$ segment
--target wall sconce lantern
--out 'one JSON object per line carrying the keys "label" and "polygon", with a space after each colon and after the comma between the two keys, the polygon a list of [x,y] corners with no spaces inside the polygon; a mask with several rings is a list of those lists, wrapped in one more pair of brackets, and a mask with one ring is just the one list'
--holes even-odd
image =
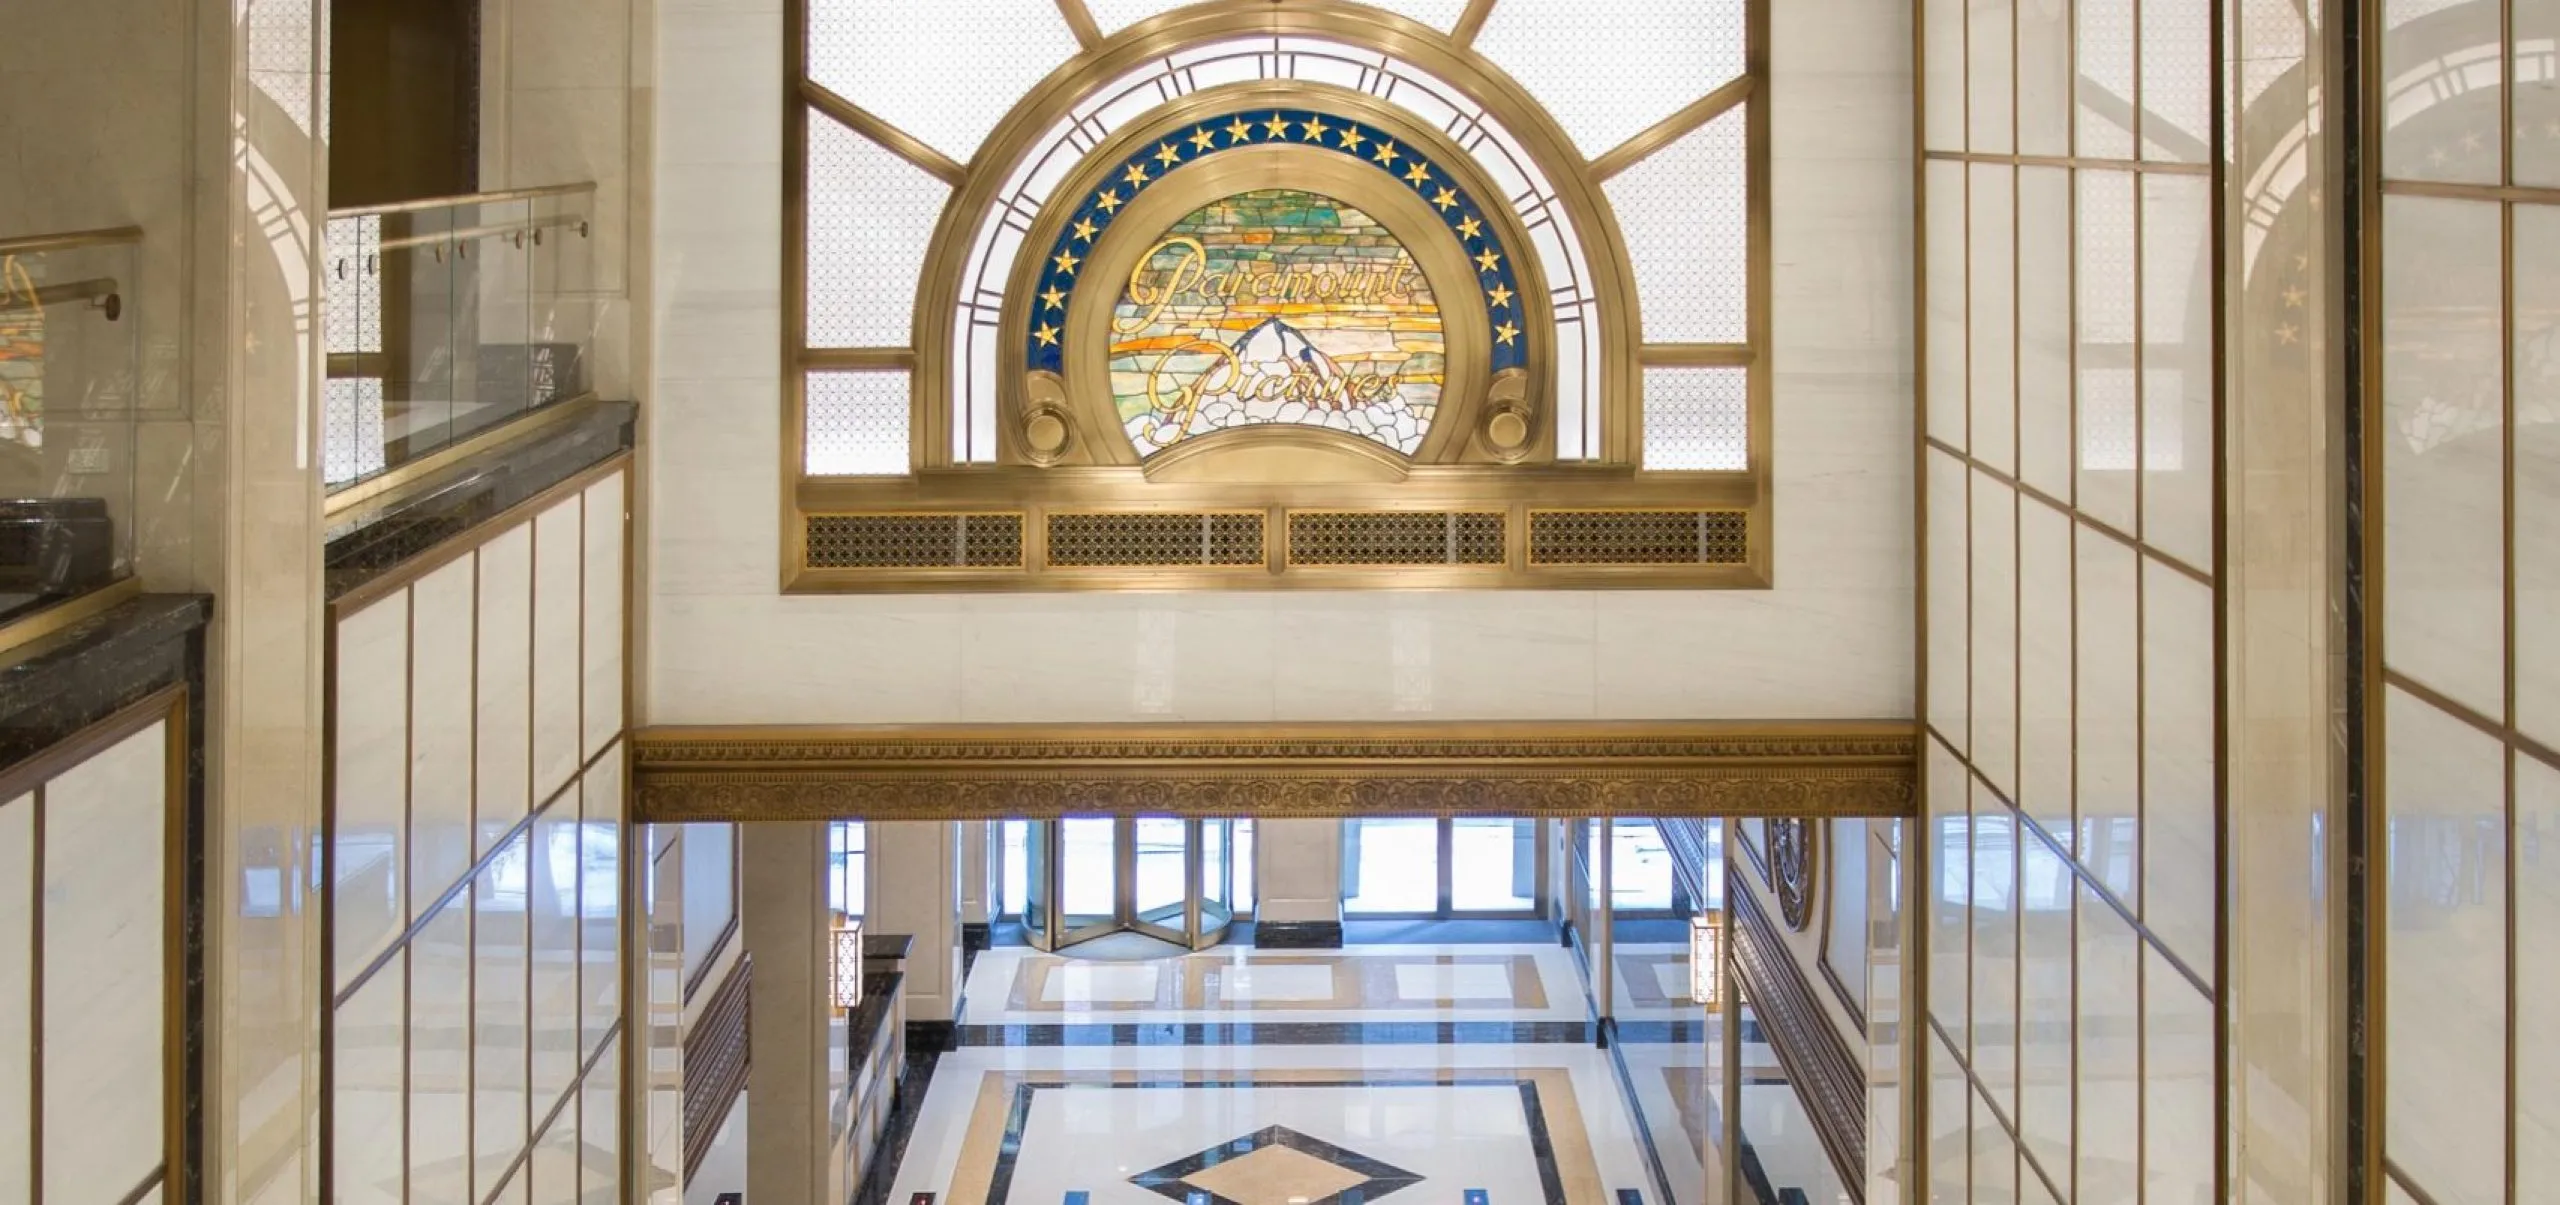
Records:
{"label": "wall sconce lantern", "polygon": [[1692,1002],[1696,1004],[1712,1007],[1720,1005],[1725,932],[1723,911],[1711,910],[1691,918],[1689,958]]}
{"label": "wall sconce lantern", "polygon": [[862,923],[838,913],[836,928],[832,932],[832,1001],[835,1007],[849,1011],[860,1006],[863,994],[864,967]]}

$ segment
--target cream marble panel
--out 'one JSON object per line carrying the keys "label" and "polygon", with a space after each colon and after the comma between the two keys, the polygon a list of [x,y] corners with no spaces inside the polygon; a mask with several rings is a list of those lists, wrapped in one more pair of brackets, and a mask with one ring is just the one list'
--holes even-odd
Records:
{"label": "cream marble panel", "polygon": [[1924,92],[1924,146],[1931,150],[1965,150],[1965,91],[1966,3],[1962,0],[1923,0],[1920,22],[1926,73]]}
{"label": "cream marble panel", "polygon": [[1274,658],[1274,707],[1278,718],[1404,718],[1586,717],[1595,713],[1593,657],[1597,605],[1588,592],[1467,592],[1403,594],[1345,593],[1293,597],[1276,615],[1272,643],[1290,655]]}
{"label": "cream marble panel", "polygon": [[1972,1024],[1970,1066],[2004,1116],[2017,1112],[2019,957],[2018,837],[2012,813],[1977,779],[1972,793],[1971,980]]}
{"label": "cream marble panel", "polygon": [[2211,334],[2208,179],[2189,175],[2148,174],[2142,182],[2142,516],[2144,540],[2195,568],[2210,569],[2212,554],[2213,452],[2212,401],[2215,369]]}
{"label": "cream marble panel", "polygon": [[537,1121],[575,1078],[580,1063],[579,930],[579,800],[574,793],[561,797],[536,816],[532,830],[532,856],[526,877],[531,943],[530,1093]]}
{"label": "cream marble panel", "polygon": [[579,1158],[580,1116],[577,1097],[572,1096],[537,1140],[528,1168],[531,1205],[579,1205],[583,1188],[583,1175]]}
{"label": "cream marble panel", "polygon": [[2016,794],[2019,729],[2018,692],[2018,653],[2017,492],[1979,469],[1970,475],[1971,492],[1971,763],[2007,797]]}
{"label": "cream marble panel", "polygon": [[1970,737],[1970,684],[1968,543],[1971,535],[1969,472],[1956,458],[1934,449],[1927,454],[1927,520],[1928,678],[1927,723],[1958,752],[1963,752]]}
{"label": "cream marble panel", "polygon": [[527,813],[530,786],[532,530],[524,524],[491,539],[479,550],[475,763],[478,851],[484,854]]}
{"label": "cream marble panel", "polygon": [[[2519,1002],[2546,1002],[2560,997],[2560,850],[2560,772],[2531,757],[2515,757],[2514,856],[2514,994]],[[2548,1007],[2520,1007],[2515,1018],[2516,1201],[2560,1199],[2560,1013]]]}
{"label": "cream marble panel", "polygon": [[338,626],[335,695],[337,721],[333,795],[336,823],[330,859],[335,932],[336,986],[342,991],[404,924],[409,914],[403,901],[407,840],[407,729],[410,599],[403,591],[340,621]]}
{"label": "cream marble panel", "polygon": [[2124,533],[2136,530],[2136,442],[2138,385],[2133,366],[2137,310],[2136,267],[2137,227],[2134,181],[2130,173],[2084,169],[2075,173],[2077,189],[2074,261],[2078,444],[2075,504],[2084,512]]}
{"label": "cream marble panel", "polygon": [[2072,571],[2072,521],[2060,511],[2023,497],[2018,504],[2018,617],[2020,636],[2018,672],[2019,750],[2018,802],[2023,810],[2055,835],[2072,832],[2074,748],[2073,713],[2074,604]]}
{"label": "cream marble panel", "polygon": [[1963,163],[1930,160],[1922,169],[1926,198],[1925,260],[1926,283],[1927,435],[1957,448],[1967,447],[1968,410],[1967,375],[1967,236],[1968,232],[1967,183]]}
{"label": "cream marble panel", "polygon": [[100,1194],[119,1198],[141,1183],[163,1161],[164,994],[167,978],[167,729],[157,722],[49,782],[43,793],[41,868],[44,913],[42,923],[42,1191],[46,1200],[69,1201]]}
{"label": "cream marble panel", "polygon": [[1900,717],[1912,707],[1911,610],[1905,514],[1905,547],[1874,563],[1899,566],[1907,579],[1898,589],[1699,593],[1607,590],[1594,597],[1598,631],[1596,713],[1606,718]]}
{"label": "cream marble panel", "polygon": [[581,1087],[582,1146],[587,1150],[583,1163],[581,1199],[586,1202],[620,1202],[622,1160],[619,1117],[621,1108],[620,1043],[618,1036],[602,1053]]}
{"label": "cream marble panel", "polygon": [[1279,677],[1274,657],[1274,604],[1268,595],[1196,594],[1094,594],[1055,596],[990,596],[959,601],[967,620],[959,645],[963,716],[973,721],[1049,719],[1069,715],[1118,720],[1168,719],[1199,720],[1266,719],[1274,714]]}
{"label": "cream marble panel", "polygon": [[2008,153],[2013,145],[2014,84],[2012,62],[2015,41],[2014,0],[1971,0],[1966,6],[1966,54],[1964,67],[1967,86],[1968,149],[1977,152]]}
{"label": "cream marble panel", "polygon": [[[0,1190],[32,1198],[33,1086],[31,1062],[20,1053],[30,1049],[35,1005],[32,976],[14,973],[0,978],[0,1050],[11,1051],[11,1057],[0,1061]],[[6,906],[0,906],[0,966],[27,968],[35,952],[33,922],[39,889],[34,864],[34,798],[27,794],[0,804],[0,891],[6,891]]]}
{"label": "cream marble panel", "polygon": [[1935,881],[1924,892],[1928,933],[1925,964],[1928,1015],[1958,1049],[1971,1051],[1971,945],[1973,940],[1971,809],[1972,782],[1963,764],[1939,740],[1926,740],[1926,831],[1934,846],[1928,861]]}
{"label": "cream marble panel", "polygon": [[412,589],[414,651],[410,685],[410,918],[414,920],[462,878],[474,861],[472,740],[475,709],[473,641],[477,615],[476,558],[466,556],[421,579]]}
{"label": "cream marble panel", "polygon": [[2442,1205],[2471,1205],[2502,1200],[2506,1151],[2506,913],[2503,750],[2495,740],[2393,686],[2386,689],[2385,804],[2393,841],[2385,876],[2392,887],[2382,917],[2389,958],[2386,1016],[2425,1019],[2425,1023],[2392,1025],[2386,1045],[2385,1152]]}
{"label": "cream marble panel", "polygon": [[2144,837],[2142,915],[2148,928],[2190,967],[2207,974],[2213,961],[2214,917],[2220,898],[2216,868],[2214,619],[2212,591],[2147,557],[2144,564],[2142,629]]}
{"label": "cream marble panel", "polygon": [[472,1100],[472,959],[471,908],[468,896],[458,896],[428,920],[410,946],[408,956],[412,976],[408,1038],[408,1154],[414,1204],[460,1205],[467,1194]]}
{"label": "cream marble panel", "polygon": [[528,1128],[527,1108],[528,948],[524,891],[530,833],[520,833],[496,852],[490,868],[474,885],[473,947],[474,951],[473,1140],[474,1194],[485,1197],[526,1143]]}
{"label": "cream marble panel", "polygon": [[2018,1042],[2019,1098],[2015,1114],[2027,1152],[2051,1174],[2068,1177],[2073,1154],[2073,958],[2075,942],[2072,907],[2076,892],[2068,866],[2042,840],[2022,834],[2018,886],[2019,919]]}
{"label": "cream marble panel", "polygon": [[584,507],[583,722],[582,758],[596,754],[622,730],[625,686],[624,645],[626,636],[625,521],[627,474],[618,473],[587,488]]}
{"label": "cream marble panel", "polygon": [[2396,196],[2385,201],[2384,389],[2385,663],[2487,716],[2504,715],[2503,440],[2498,206],[2489,203]]}
{"label": "cream marble panel", "polygon": [[1968,412],[1971,426],[1965,445],[1980,462],[2013,474],[2016,466],[2017,265],[2017,197],[2012,167],[1995,164],[1970,164],[1969,169],[1968,296],[1967,323],[1970,387]]}
{"label": "cream marble panel", "polygon": [[[2080,636],[2077,726],[2079,745],[2077,796],[2082,834],[2073,847],[2100,880],[2129,906],[2139,907],[2141,891],[2133,840],[2140,824],[2139,665],[2139,568],[2134,550],[2083,526],[2077,529],[2076,595]],[[2113,847],[2120,857],[2101,861],[2087,844],[2092,828],[2111,828],[2122,835]]]}
{"label": "cream marble panel", "polygon": [[[652,508],[647,528],[651,557],[648,586],[662,601],[678,596],[749,596],[772,593],[780,574],[777,505],[780,388],[777,371],[769,367],[762,381],[662,381],[652,407],[653,441],[643,450],[650,462],[654,496],[686,498],[687,506]],[[669,663],[663,657],[650,661],[653,676]]]}
{"label": "cream marble panel", "polygon": [[2056,499],[2069,499],[2072,488],[2072,328],[2070,258],[2072,249],[2070,173],[2060,168],[2026,167],[2018,170],[2017,232],[2018,294],[2017,434],[2019,478]]}
{"label": "cream marble panel", "polygon": [[[2560,376],[2530,367],[2543,361],[2560,325],[2560,277],[2524,266],[2560,263],[2560,212],[2546,205],[2514,206],[2513,342],[2516,427],[2514,459],[2515,681],[2517,727],[2548,745],[2560,745],[2560,522],[2551,521],[2560,513]],[[2560,78],[2542,81],[2543,96],[2560,99]],[[2560,5],[2541,4],[2545,22],[2560,23]]]}
{"label": "cream marble panel", "polygon": [[2141,1071],[2140,1054],[2142,944],[2134,932],[2115,911],[2084,885],[2078,889],[2076,929],[2079,957],[2077,1015],[2073,1030],[2077,1051],[2078,1201],[2087,1205],[2134,1205],[2139,1199]]}
{"label": "cream marble panel", "polygon": [[405,1200],[404,1181],[408,1164],[404,1144],[405,1044],[404,995],[407,985],[407,953],[399,953],[337,1010],[333,1032],[335,1076],[331,1107],[335,1125],[333,1181],[329,1199],[354,1205],[399,1205]]}
{"label": "cream marble panel", "polygon": [[2074,66],[2071,39],[2071,5],[2027,0],[2016,5],[2016,114],[2019,153],[2030,155],[2064,155],[2070,152],[2070,130]]}
{"label": "cream marble panel", "polygon": [[532,730],[533,798],[537,807],[568,783],[580,765],[582,671],[583,519],[581,498],[560,501],[535,519],[533,536]]}
{"label": "cream marble panel", "polygon": [[589,1054],[602,1044],[621,1013],[620,880],[625,790],[622,747],[618,743],[607,750],[581,780],[582,813],[580,914],[581,926],[579,997],[581,1002],[579,1051]]}
{"label": "cream marble panel", "polygon": [[963,718],[960,667],[965,615],[938,596],[765,596],[659,596],[649,616],[651,720],[662,723],[825,723],[957,721]]}
{"label": "cream marble panel", "polygon": [[1970,1111],[1975,1097],[1964,1075],[1963,1063],[1938,1036],[1927,1038],[1927,1150],[1934,1154],[1926,1162],[1928,1175],[1927,1198],[1932,1201],[1970,1201],[1969,1163]]}
{"label": "cream marble panel", "polygon": [[2209,1200],[2213,1198],[2215,1132],[2215,1027],[2211,1003],[2171,967],[2156,948],[2146,948],[2143,1001],[2143,1178],[2149,1200]]}

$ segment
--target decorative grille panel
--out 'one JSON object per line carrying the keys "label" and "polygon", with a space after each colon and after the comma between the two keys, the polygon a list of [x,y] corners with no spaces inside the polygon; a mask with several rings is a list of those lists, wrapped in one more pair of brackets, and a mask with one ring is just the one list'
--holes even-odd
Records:
{"label": "decorative grille panel", "polygon": [[810,74],[816,82],[959,162],[967,163],[1002,116],[1050,71],[1080,51],[1054,0],[974,0],[968,3],[930,3],[917,0],[814,0],[809,9]]}
{"label": "decorative grille panel", "polygon": [[808,121],[807,337],[810,346],[826,348],[908,347],[912,342],[914,303],[923,260],[950,188],[942,181],[825,115],[813,112]]}
{"label": "decorative grille panel", "polygon": [[1508,517],[1500,511],[1426,512],[1292,511],[1288,516],[1288,563],[1293,566],[1379,567],[1456,566],[1503,566],[1507,561]]}
{"label": "decorative grille panel", "polygon": [[1739,343],[1748,339],[1749,249],[1747,128],[1749,105],[1746,101],[1616,176],[1604,186],[1617,215],[1637,281],[1644,339],[1658,343]]}
{"label": "decorative grille panel", "polygon": [[1598,7],[1584,0],[1505,0],[1495,5],[1475,45],[1522,84],[1548,108],[1586,156],[1599,156],[1744,72],[1746,0],[1614,0]]}
{"label": "decorative grille panel", "polygon": [[1534,566],[1602,566],[1739,565],[1748,561],[1747,512],[1736,510],[1534,510],[1530,512],[1530,563]]}
{"label": "decorative grille panel", "polygon": [[1060,568],[1131,568],[1183,566],[1258,567],[1265,563],[1263,512],[1210,512],[1080,513],[1051,514],[1047,521],[1048,544],[1047,565]]}
{"label": "decorative grille panel", "polygon": [[844,569],[1019,568],[1022,563],[1024,516],[1016,513],[978,513],[970,514],[822,514],[809,517],[806,567],[813,569]]}
{"label": "decorative grille panel", "polygon": [[1749,370],[1737,367],[1657,367],[1645,369],[1643,403],[1643,465],[1651,470],[1738,471],[1749,468]]}

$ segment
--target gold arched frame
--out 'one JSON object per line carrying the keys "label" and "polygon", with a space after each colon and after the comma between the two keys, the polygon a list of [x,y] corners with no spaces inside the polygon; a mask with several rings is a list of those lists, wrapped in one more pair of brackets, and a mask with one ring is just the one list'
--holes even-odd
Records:
{"label": "gold arched frame", "polygon": [[[1159,233],[1204,204],[1256,188],[1304,188],[1352,206],[1384,225],[1417,261],[1440,304],[1450,368],[1439,411],[1411,462],[1416,465],[1503,460],[1488,450],[1469,456],[1491,381],[1491,323],[1477,300],[1478,278],[1463,250],[1422,200],[1383,171],[1322,149],[1263,144],[1226,150],[1176,169],[1133,199],[1088,253],[1085,286],[1077,289],[1067,321],[1068,407],[1078,416],[1085,449],[1071,449],[1063,464],[1154,464],[1175,450],[1143,458],[1125,439],[1110,411],[1106,370],[1094,351],[1108,344],[1107,321],[1119,287]],[[1284,102],[1347,115],[1395,135],[1401,145],[1427,153],[1435,167],[1479,200],[1499,196],[1456,146],[1372,98],[1338,89],[1297,85],[1247,84],[1198,92],[1095,149],[1057,191],[1060,198],[1088,195],[1131,152],[1214,116]],[[1546,284],[1533,257],[1520,259],[1529,238],[1507,205],[1482,205],[1519,278],[1521,314],[1529,330],[1542,333],[1553,325]],[[1045,252],[1072,217],[1073,205],[1053,204],[1032,227],[1008,287],[1008,296],[1031,296]],[[1027,403],[1021,373],[1001,376],[997,454],[1004,464],[1024,461],[1018,433]],[[1529,409],[1540,413],[1552,359],[1551,340],[1532,339],[1529,362]],[[1030,317],[1027,307],[1015,307],[999,324],[998,347],[1017,348],[1027,342]],[[1181,460],[1209,453],[1206,444],[1248,435],[1269,443],[1316,434],[1272,427],[1214,435]],[[1552,431],[1542,428],[1527,458],[1552,458]]]}
{"label": "gold arched frame", "polygon": [[[1531,587],[1765,588],[1772,584],[1769,180],[1768,3],[1748,0],[1743,73],[1603,153],[1586,156],[1525,88],[1471,45],[1499,0],[1472,0],[1450,32],[1343,0],[1272,0],[1270,7],[1200,4],[1155,16],[1105,37],[1081,0],[1056,0],[1081,49],[1024,94],[963,165],[812,81],[808,68],[808,0],[785,0],[784,192],[781,587],[788,593],[932,589],[1058,589],[1061,583],[977,580],[937,572],[856,574],[806,568],[808,516],[819,512],[915,512],[936,507],[1027,507],[1035,519],[1054,491],[1074,505],[1136,509],[1267,504],[1274,519],[1295,507],[1358,504],[1387,508],[1486,504],[1525,516],[1531,504],[1599,511],[1690,505],[1747,510],[1749,565],[1520,574],[1465,584]],[[1473,465],[1437,487],[1351,497],[1226,488],[1134,494],[1110,471],[952,463],[953,324],[974,240],[1012,176],[1055,124],[1101,88],[1187,46],[1254,36],[1310,38],[1391,57],[1456,90],[1501,124],[1548,185],[1573,228],[1600,325],[1599,439],[1590,461],[1569,466]],[[807,123],[814,108],[952,186],[920,275],[907,347],[818,349],[807,346]],[[1644,343],[1635,281],[1604,182],[1746,102],[1747,339],[1741,344]],[[1640,472],[1642,372],[1649,366],[1741,367],[1748,371],[1748,462],[1743,471]],[[813,477],[806,472],[806,374],[832,370],[892,370],[909,377],[911,473],[901,477]],[[1425,571],[1367,585],[1455,584]],[[1507,195],[1497,191],[1486,213],[1517,223]],[[1553,417],[1542,414],[1538,441],[1552,456]],[[1323,85],[1292,79],[1274,84],[1304,96]],[[1273,578],[1263,586],[1348,584]],[[1128,588],[1097,576],[1085,588]],[[1472,155],[1449,160],[1475,170]]]}

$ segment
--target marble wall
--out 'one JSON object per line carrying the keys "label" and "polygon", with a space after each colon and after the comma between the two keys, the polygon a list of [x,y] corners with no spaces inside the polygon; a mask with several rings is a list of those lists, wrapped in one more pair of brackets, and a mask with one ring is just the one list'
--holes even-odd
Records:
{"label": "marble wall", "polygon": [[1909,46],[1901,17],[1846,0],[1795,0],[1773,6],[1775,487],[1776,589],[1746,592],[1187,593],[825,597],[779,595],[782,37],[780,0],[661,0],[654,222],[656,363],[647,443],[653,505],[648,516],[648,717],[651,722],[731,723],[929,721],[1811,717],[1907,716],[1911,697],[1910,377]]}
{"label": "marble wall", "polygon": [[493,526],[470,548],[385,593],[338,608],[332,645],[331,819],[326,834],[329,1011],[323,1051],[331,1069],[333,1138],[323,1155],[330,1200],[397,1202],[444,1191],[524,1205],[611,1199],[619,1192],[624,975],[624,626],[627,473],[616,471],[520,520]]}

